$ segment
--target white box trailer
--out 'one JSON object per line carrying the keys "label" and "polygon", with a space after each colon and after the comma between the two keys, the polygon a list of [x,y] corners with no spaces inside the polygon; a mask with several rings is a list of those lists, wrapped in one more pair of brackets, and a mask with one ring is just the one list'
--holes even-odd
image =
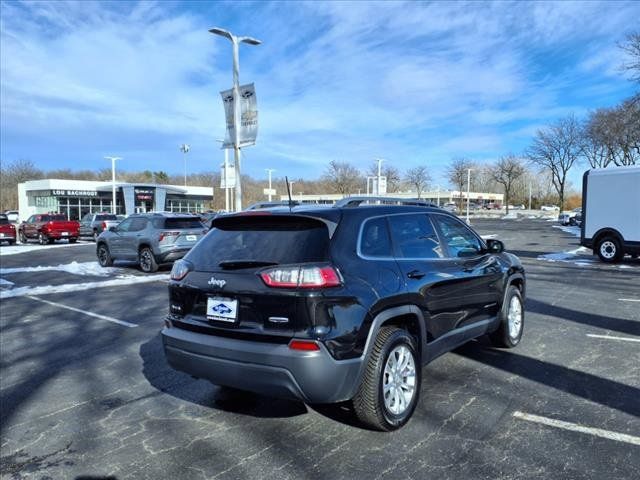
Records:
{"label": "white box trailer", "polygon": [[614,167],[586,171],[583,176],[581,240],[580,244],[592,249],[604,262],[619,262],[625,254],[640,255],[640,166],[629,166],[627,167]]}

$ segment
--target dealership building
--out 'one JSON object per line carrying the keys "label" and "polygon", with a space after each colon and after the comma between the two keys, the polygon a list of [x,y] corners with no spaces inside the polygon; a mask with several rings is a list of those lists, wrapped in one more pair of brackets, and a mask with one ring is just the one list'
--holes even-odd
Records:
{"label": "dealership building", "polygon": [[[112,212],[112,182],[53,179],[42,179],[18,184],[19,216],[22,221],[34,214],[56,212],[66,215],[69,220],[80,220],[86,213]],[[183,186],[157,184],[116,182],[116,213],[126,215],[155,211],[188,212],[202,212],[208,209],[213,199],[213,187]]]}

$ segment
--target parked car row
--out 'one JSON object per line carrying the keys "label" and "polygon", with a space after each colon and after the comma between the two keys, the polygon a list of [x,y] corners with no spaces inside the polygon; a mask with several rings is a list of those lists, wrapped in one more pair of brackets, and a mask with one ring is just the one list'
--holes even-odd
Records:
{"label": "parked car row", "polygon": [[580,207],[572,210],[568,212],[564,212],[559,215],[558,220],[562,225],[580,225],[582,218],[582,208]]}

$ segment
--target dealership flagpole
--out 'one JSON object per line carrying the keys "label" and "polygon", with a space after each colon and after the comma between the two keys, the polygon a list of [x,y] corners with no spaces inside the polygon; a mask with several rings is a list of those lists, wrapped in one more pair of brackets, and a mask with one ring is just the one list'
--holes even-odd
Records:
{"label": "dealership flagpole", "polygon": [[105,156],[104,158],[108,160],[111,160],[112,164],[112,214],[116,215],[116,195],[115,172],[115,162],[122,159],[121,157]]}

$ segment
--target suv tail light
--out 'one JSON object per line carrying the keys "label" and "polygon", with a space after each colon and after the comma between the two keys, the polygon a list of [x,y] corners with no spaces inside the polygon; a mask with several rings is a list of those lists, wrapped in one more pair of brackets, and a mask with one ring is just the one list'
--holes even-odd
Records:
{"label": "suv tail light", "polygon": [[101,226],[102,228],[102,230],[107,230],[107,226],[106,222],[103,221]]}
{"label": "suv tail light", "polygon": [[173,237],[176,237],[180,235],[180,232],[174,231],[166,231],[160,233],[159,240],[160,242],[164,240],[166,238],[173,238],[175,242],[175,238]]}
{"label": "suv tail light", "polygon": [[181,259],[174,263],[171,272],[170,276],[171,280],[177,281],[181,280],[191,271],[192,267],[191,263],[185,260]]}
{"label": "suv tail light", "polygon": [[332,266],[306,266],[295,265],[293,266],[277,267],[262,271],[260,276],[267,286],[275,288],[324,288],[340,286],[342,282],[337,271]]}

